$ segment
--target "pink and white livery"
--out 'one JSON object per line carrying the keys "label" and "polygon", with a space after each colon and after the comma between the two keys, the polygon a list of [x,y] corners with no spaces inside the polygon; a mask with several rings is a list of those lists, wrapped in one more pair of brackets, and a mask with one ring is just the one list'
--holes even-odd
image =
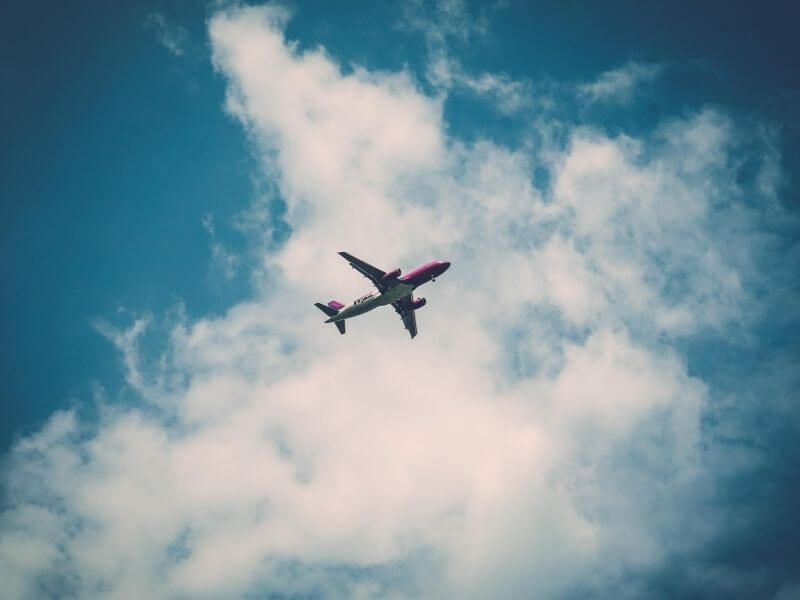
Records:
{"label": "pink and white livery", "polygon": [[433,281],[450,267],[450,263],[446,261],[431,261],[402,276],[399,267],[387,273],[346,252],[338,253],[347,260],[351,266],[373,282],[378,291],[368,293],[358,298],[348,305],[332,300],[328,304],[316,303],[314,304],[329,317],[325,322],[335,324],[341,334],[345,333],[345,320],[360,315],[380,306],[391,304],[402,319],[412,339],[417,333],[415,311],[425,305],[426,300],[422,298],[413,299],[412,291],[429,281]]}

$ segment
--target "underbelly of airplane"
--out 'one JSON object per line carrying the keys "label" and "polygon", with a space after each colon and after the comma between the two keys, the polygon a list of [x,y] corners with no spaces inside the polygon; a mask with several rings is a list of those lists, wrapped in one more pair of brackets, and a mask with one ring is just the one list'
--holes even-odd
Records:
{"label": "underbelly of airplane", "polygon": [[384,293],[358,303],[352,303],[341,310],[331,321],[338,321],[357,316],[381,306],[387,305],[407,295],[413,290],[413,286],[409,284],[400,283]]}

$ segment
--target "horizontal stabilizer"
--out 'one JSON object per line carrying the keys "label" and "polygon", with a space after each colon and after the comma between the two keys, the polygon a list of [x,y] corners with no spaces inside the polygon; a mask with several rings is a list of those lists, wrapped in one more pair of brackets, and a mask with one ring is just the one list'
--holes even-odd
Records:
{"label": "horizontal stabilizer", "polygon": [[325,313],[325,314],[330,317],[334,316],[340,312],[336,309],[321,303],[315,303],[315,306]]}
{"label": "horizontal stabilizer", "polygon": [[[332,304],[336,304],[342,306],[342,304],[335,301],[331,301],[328,306],[321,303],[316,303],[314,305],[330,317],[333,317],[338,314],[339,310],[338,310],[329,305]],[[334,323],[341,334],[345,334],[345,324],[344,319],[340,321],[335,321]],[[329,320],[325,322],[331,322],[330,318]]]}

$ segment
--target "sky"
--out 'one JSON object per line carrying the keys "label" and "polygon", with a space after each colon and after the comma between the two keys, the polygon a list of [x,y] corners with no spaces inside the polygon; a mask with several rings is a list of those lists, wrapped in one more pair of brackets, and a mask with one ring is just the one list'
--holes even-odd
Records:
{"label": "sky", "polygon": [[[767,598],[800,599],[797,500],[800,495],[800,270],[798,8],[783,2],[610,3],[604,2],[238,3],[225,2],[32,3],[11,7],[0,27],[2,79],[2,279],[0,579],[4,598]],[[412,342],[392,310],[378,310],[351,322],[341,337],[312,303],[354,299],[370,286],[335,253],[344,249],[386,270],[441,259],[453,262],[448,273],[419,291],[429,301],[417,314],[420,333]]]}

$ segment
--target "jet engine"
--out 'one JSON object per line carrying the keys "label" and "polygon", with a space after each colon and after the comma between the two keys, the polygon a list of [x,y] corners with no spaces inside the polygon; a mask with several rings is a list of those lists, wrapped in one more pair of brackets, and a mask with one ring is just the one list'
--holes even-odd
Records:
{"label": "jet engine", "polygon": [[412,300],[411,304],[411,308],[412,310],[416,310],[422,307],[426,304],[426,300],[423,296],[423,298],[419,298]]}
{"label": "jet engine", "polygon": [[401,269],[398,267],[388,272],[383,276],[383,280],[388,280],[399,277],[401,273]]}

